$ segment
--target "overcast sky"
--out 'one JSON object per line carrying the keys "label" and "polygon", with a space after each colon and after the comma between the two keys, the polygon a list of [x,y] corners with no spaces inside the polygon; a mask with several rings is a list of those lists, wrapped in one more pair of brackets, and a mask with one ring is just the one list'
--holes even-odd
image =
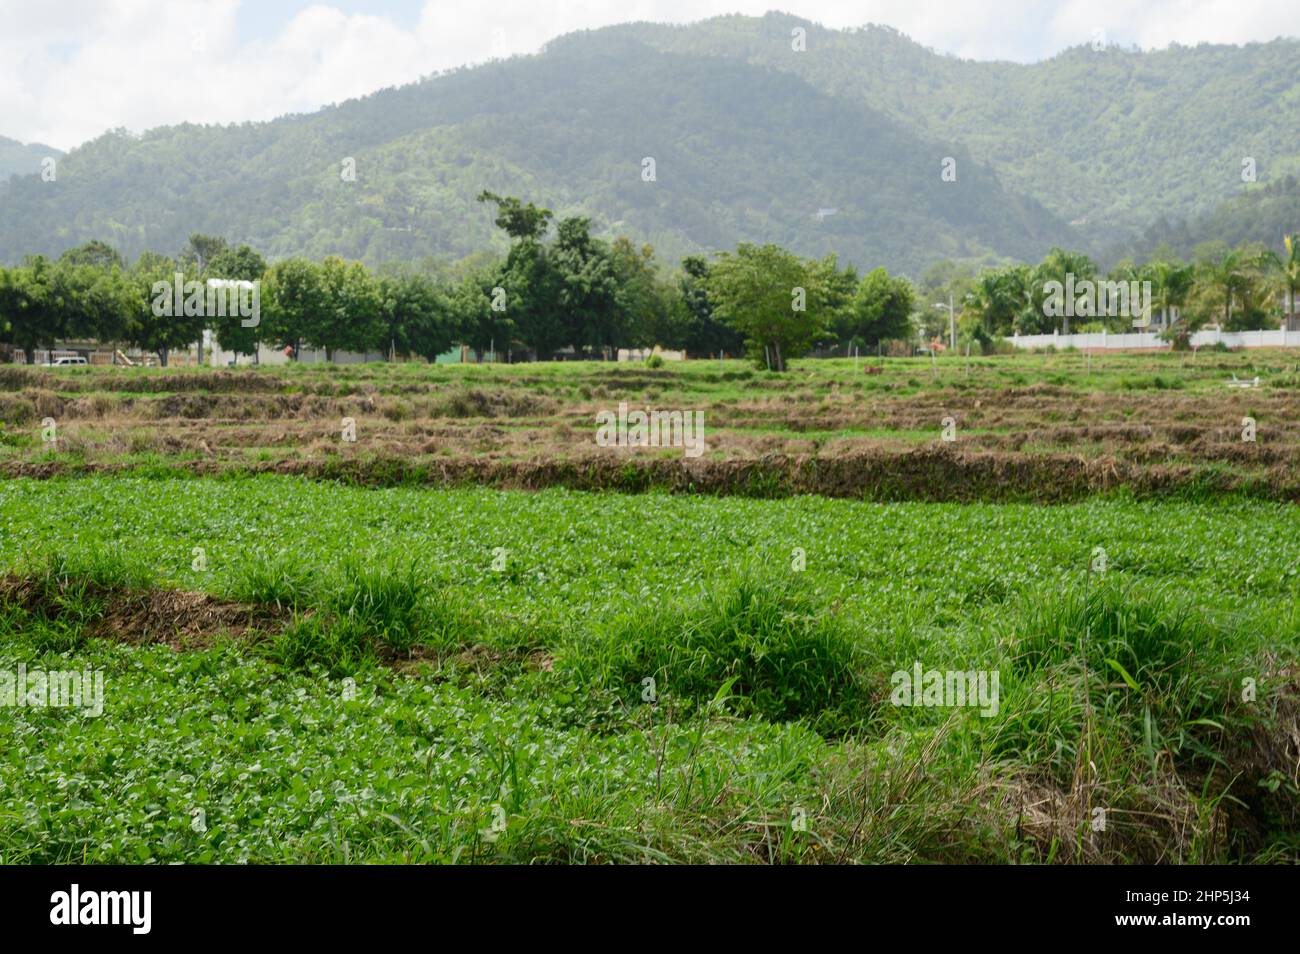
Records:
{"label": "overcast sky", "polygon": [[635,20],[684,23],[719,14],[780,9],[835,28],[883,22],[928,46],[968,58],[1034,61],[1092,39],[1101,30],[1108,41],[1147,48],[1203,42],[1241,43],[1297,33],[1296,0],[771,0],[341,0],[310,3],[283,0],[0,0],[0,135],[69,149],[115,126],[137,131],[180,121],[221,122],[269,119],[284,113],[306,111],[458,65],[481,62],[495,54],[531,53],[560,33]]}

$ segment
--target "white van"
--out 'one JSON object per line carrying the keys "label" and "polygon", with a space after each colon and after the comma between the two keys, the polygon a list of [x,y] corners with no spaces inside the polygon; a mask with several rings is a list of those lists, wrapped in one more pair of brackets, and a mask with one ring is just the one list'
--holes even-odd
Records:
{"label": "white van", "polygon": [[60,356],[53,359],[48,366],[68,366],[87,365],[87,361],[85,357],[79,356]]}

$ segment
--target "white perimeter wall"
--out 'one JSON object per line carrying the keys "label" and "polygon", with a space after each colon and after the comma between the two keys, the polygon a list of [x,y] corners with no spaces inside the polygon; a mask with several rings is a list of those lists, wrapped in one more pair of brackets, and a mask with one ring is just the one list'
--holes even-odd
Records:
{"label": "white perimeter wall", "polygon": [[[1082,350],[1107,350],[1168,349],[1170,344],[1151,332],[1114,334],[1100,332],[1096,333],[1061,335],[1056,333],[1040,335],[1016,335],[1006,339],[1018,348],[1027,349],[1054,347],[1060,349],[1073,347]],[[1269,330],[1234,332],[1222,332],[1215,329],[1195,332],[1189,337],[1192,347],[1206,347],[1220,343],[1231,348],[1300,347],[1300,331]]]}

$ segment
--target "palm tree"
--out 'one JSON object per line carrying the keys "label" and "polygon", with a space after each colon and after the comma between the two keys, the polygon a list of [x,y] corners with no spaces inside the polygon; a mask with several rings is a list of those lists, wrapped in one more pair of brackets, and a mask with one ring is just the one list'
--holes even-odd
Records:
{"label": "palm tree", "polygon": [[1023,266],[1014,266],[1009,268],[986,270],[978,276],[972,290],[966,297],[966,306],[979,316],[983,335],[988,338],[1011,331],[1026,306],[1030,289],[1028,270]]}
{"label": "palm tree", "polygon": [[1194,268],[1189,265],[1164,261],[1158,261],[1147,264],[1141,271],[1141,279],[1151,283],[1152,306],[1160,311],[1162,329],[1170,326],[1177,318],[1177,310],[1184,306],[1193,286],[1195,275]]}
{"label": "palm tree", "polygon": [[[1050,281],[1059,282],[1063,288],[1067,285],[1068,276],[1073,275],[1073,284],[1077,284],[1085,280],[1092,280],[1096,273],[1096,267],[1089,257],[1082,253],[1070,252],[1054,246],[1033,272],[1033,282],[1036,288],[1040,290]],[[1068,335],[1070,331],[1068,313],[1064,313],[1062,333]]]}
{"label": "palm tree", "polygon": [[1241,249],[1224,251],[1220,257],[1203,260],[1197,267],[1197,280],[1201,285],[1209,290],[1222,302],[1223,312],[1222,327],[1227,328],[1230,324],[1234,300],[1238,294],[1244,292],[1249,282],[1249,263]]}

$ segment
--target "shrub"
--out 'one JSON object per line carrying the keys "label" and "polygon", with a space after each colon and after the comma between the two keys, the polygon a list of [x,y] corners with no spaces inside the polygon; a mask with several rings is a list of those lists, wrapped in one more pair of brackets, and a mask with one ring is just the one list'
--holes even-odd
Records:
{"label": "shrub", "polygon": [[860,723],[869,713],[868,693],[860,673],[860,656],[853,639],[837,618],[829,614],[792,582],[745,572],[729,580],[713,596],[673,608],[628,614],[594,637],[563,649],[557,663],[592,685],[641,698],[645,678],[654,678],[658,693],[706,704],[726,687],[740,712],[779,722],[806,719],[819,731],[836,734]]}

